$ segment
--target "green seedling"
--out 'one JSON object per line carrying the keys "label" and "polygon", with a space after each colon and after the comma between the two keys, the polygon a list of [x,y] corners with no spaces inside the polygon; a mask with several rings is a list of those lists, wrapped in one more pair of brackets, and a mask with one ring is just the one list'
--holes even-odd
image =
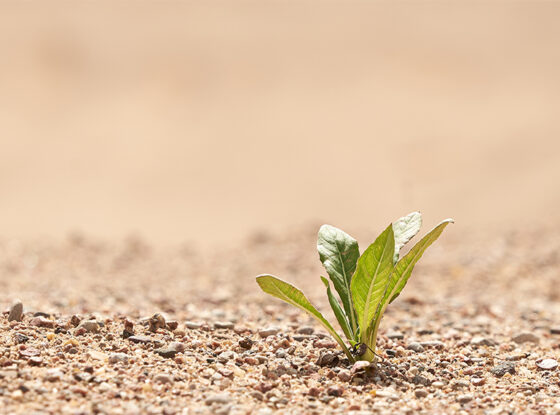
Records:
{"label": "green seedling", "polygon": [[[260,275],[255,279],[263,291],[303,310],[320,322],[338,343],[350,361],[363,360],[376,362],[376,342],[379,325],[388,305],[398,297],[409,279],[414,267],[425,251],[441,234],[452,219],[445,219],[426,235],[405,255],[400,258],[400,251],[420,230],[422,220],[420,212],[413,212],[389,225],[365,251],[360,255],[357,241],[341,230],[329,225],[324,225],[319,229],[317,246],[320,259],[330,279],[320,277],[327,290],[327,297],[336,318],[349,344],[348,346],[333,327],[311,303],[298,288],[271,275]],[[339,297],[332,292],[330,281]]]}

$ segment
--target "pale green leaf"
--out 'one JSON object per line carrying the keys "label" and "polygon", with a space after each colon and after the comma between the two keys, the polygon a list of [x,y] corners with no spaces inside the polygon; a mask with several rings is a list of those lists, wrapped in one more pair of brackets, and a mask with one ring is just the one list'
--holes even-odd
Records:
{"label": "pale green leaf", "polygon": [[397,264],[391,281],[392,288],[390,285],[387,293],[390,303],[394,301],[400,293],[406,284],[413,270],[415,265],[422,256],[428,247],[440,236],[447,225],[454,222],[453,219],[446,219],[439,224],[416,244]]}
{"label": "pale green leaf", "polygon": [[255,279],[263,291],[288,303],[295,306],[308,313],[323,325],[327,330],[339,344],[349,359],[353,361],[354,359],[341,338],[331,325],[315,307],[310,302],[300,290],[290,284],[270,275],[260,275]]}
{"label": "pale green leaf", "polygon": [[395,242],[394,265],[398,262],[400,252],[401,248],[413,238],[419,231],[422,225],[422,217],[420,212],[413,212],[403,217],[402,217],[393,223],[393,227]]}
{"label": "pale green leaf", "polygon": [[337,228],[329,225],[324,225],[319,229],[317,246],[320,258],[341,300],[345,312],[348,317],[353,334],[357,329],[357,323],[350,290],[351,280],[356,268],[357,261],[359,257],[359,249],[357,241],[349,235]]}
{"label": "pale green leaf", "polygon": [[393,259],[395,244],[394,235],[392,225],[389,225],[386,229],[364,252],[358,260],[356,271],[352,279],[351,286],[352,295],[361,332],[361,336],[363,340],[367,339],[367,333],[375,315],[379,305],[383,297],[393,269]]}
{"label": "pale green leaf", "polygon": [[329,302],[339,324],[345,335],[348,340],[354,340],[353,337],[346,314],[345,313],[340,304],[332,292],[328,279],[322,276],[321,279],[325,285],[327,289],[327,294]]}

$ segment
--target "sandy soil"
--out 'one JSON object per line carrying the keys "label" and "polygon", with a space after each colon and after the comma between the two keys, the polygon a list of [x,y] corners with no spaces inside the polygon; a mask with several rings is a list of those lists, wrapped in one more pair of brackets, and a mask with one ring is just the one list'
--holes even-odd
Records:
{"label": "sandy soil", "polygon": [[[324,312],[328,309],[318,277],[322,271],[315,250],[315,224],[279,234],[258,233],[238,247],[214,252],[201,251],[187,245],[159,249],[135,238],[111,244],[76,235],[61,242],[1,242],[0,247],[0,304],[8,308],[18,295],[24,304],[23,322],[8,322],[8,312],[0,317],[0,413],[61,413],[246,414],[291,413],[461,413],[490,414],[531,413],[560,414],[560,371],[539,369],[542,359],[560,359],[560,315],[558,277],[560,242],[558,229],[511,233],[494,238],[461,240],[452,234],[425,256],[402,296],[386,313],[379,344],[384,360],[371,377],[354,371],[330,339],[305,315],[259,292],[253,278],[257,273],[270,272],[296,283]],[[161,313],[168,324],[149,320],[155,313]],[[318,359],[324,357],[331,364],[320,366]]]}

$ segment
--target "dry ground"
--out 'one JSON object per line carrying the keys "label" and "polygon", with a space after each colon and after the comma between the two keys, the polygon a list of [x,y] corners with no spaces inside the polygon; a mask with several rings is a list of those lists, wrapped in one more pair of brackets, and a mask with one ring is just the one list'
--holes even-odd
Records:
{"label": "dry ground", "polygon": [[[258,234],[238,246],[209,252],[186,245],[160,249],[134,238],[118,243],[99,242],[76,234],[64,241],[3,241],[0,245],[0,304],[7,309],[17,296],[25,306],[23,322],[8,322],[7,312],[0,316],[0,412],[29,414],[58,413],[250,414],[287,413],[454,413],[458,411],[484,414],[529,413],[560,414],[560,371],[538,369],[540,359],[560,359],[560,291],[558,284],[560,241],[557,229],[512,232],[506,235],[460,240],[451,233],[426,256],[400,299],[390,308],[382,326],[379,345],[385,360],[371,377],[353,371],[321,329],[304,314],[258,292],[253,276],[264,271],[273,273],[298,284],[323,311],[327,306],[318,277],[322,271],[314,250],[316,226],[308,226],[275,235]],[[171,327],[155,324],[152,332],[145,318],[161,312]],[[335,360],[325,366],[318,365],[318,358],[323,355]],[[78,321],[96,320],[83,328],[75,327]]]}

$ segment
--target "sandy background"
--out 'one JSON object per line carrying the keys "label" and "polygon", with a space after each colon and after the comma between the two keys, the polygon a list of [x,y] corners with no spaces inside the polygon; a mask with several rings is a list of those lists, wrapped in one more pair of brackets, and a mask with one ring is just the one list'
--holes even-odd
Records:
{"label": "sandy background", "polygon": [[240,2],[44,2],[1,1],[0,8],[0,232],[3,237],[63,237],[73,229],[108,239],[136,232],[153,242],[231,243],[262,227],[277,230],[303,223],[325,221],[353,231],[379,228],[390,220],[417,208],[423,211],[428,223],[453,215],[463,230],[516,227],[534,221],[559,223],[560,133],[560,3],[556,2]]}

